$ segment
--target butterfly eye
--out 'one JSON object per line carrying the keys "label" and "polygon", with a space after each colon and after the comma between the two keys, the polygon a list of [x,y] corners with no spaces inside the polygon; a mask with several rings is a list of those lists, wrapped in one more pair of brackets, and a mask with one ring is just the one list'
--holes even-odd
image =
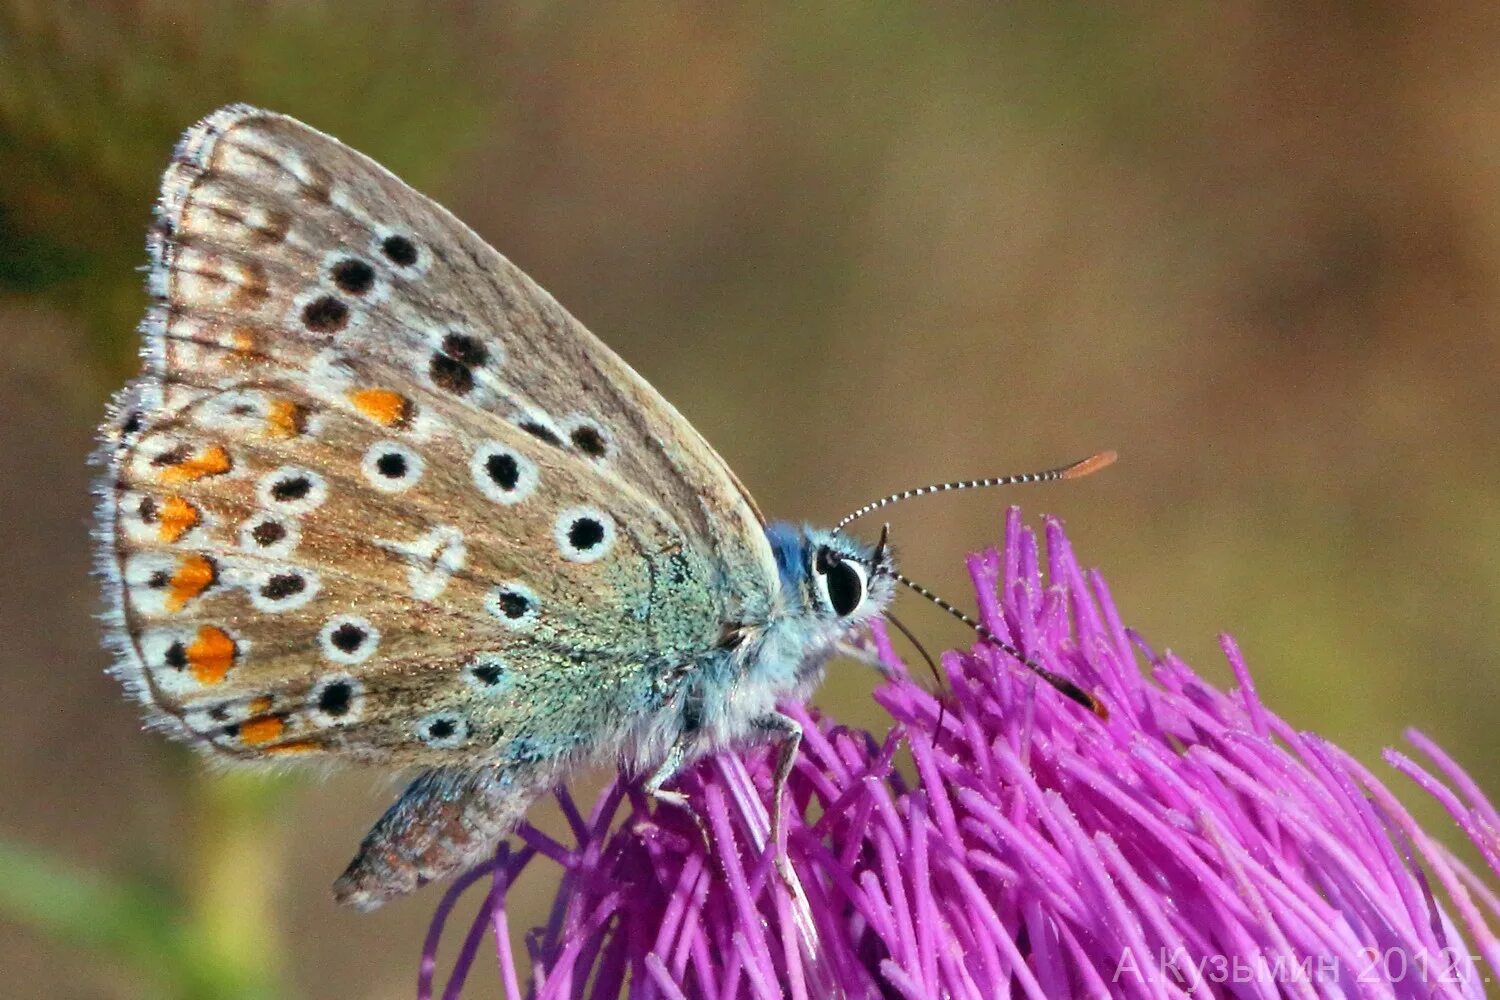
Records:
{"label": "butterfly eye", "polygon": [[864,599],[866,591],[866,573],[862,564],[838,557],[823,549],[818,554],[815,564],[816,576],[818,584],[827,605],[838,617],[846,617],[858,609]]}

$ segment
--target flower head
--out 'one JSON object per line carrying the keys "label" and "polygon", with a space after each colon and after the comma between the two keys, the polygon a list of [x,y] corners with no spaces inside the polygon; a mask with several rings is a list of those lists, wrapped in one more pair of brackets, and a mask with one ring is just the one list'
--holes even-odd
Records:
{"label": "flower head", "polygon": [[[535,996],[705,997],[1292,996],[1481,997],[1487,968],[1500,969],[1500,945],[1490,928],[1500,904],[1490,885],[1417,823],[1380,779],[1339,748],[1288,725],[1261,704],[1235,643],[1221,640],[1239,687],[1219,692],[1171,654],[1157,654],[1123,624],[1101,576],[1081,570],[1058,521],[1045,522],[1045,551],[1012,509],[1003,548],[970,558],[982,624],[1041,664],[1096,692],[1111,710],[1105,722],[1051,689],[993,645],[942,657],[951,696],[945,707],[905,674],[882,633],[876,637],[896,675],[876,692],[893,723],[881,739],[793,706],[786,709],[806,728],[801,753],[788,787],[784,851],[796,878],[784,883],[766,846],[772,765],[767,752],[719,755],[698,763],[679,783],[697,817],[647,801],[633,782],[616,781],[584,816],[559,792],[576,843],[566,846],[529,827],[489,865],[454,885],[438,910],[424,955],[421,996],[431,996],[436,944],[457,894],[484,877],[491,885],[443,995],[457,996],[484,935],[495,932],[505,997],[523,995],[507,926],[506,889],[525,866],[549,860],[565,870],[550,922],[527,935]],[[1385,761],[1443,804],[1493,875],[1500,873],[1500,816],[1456,764],[1416,732],[1409,735],[1431,769],[1391,750]]]}

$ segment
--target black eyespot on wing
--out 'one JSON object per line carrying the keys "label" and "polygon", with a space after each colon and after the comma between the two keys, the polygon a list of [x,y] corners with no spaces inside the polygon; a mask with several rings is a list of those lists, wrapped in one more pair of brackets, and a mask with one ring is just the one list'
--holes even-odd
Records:
{"label": "black eyespot on wing", "polygon": [[447,391],[460,396],[468,394],[474,387],[473,373],[468,365],[443,353],[435,352],[431,357],[429,365],[429,374],[435,385]]}
{"label": "black eyespot on wing", "polygon": [[571,441],[577,449],[594,458],[603,458],[607,452],[607,445],[604,437],[597,428],[587,425],[582,425],[573,429],[570,435]]}
{"label": "black eyespot on wing", "polygon": [[188,665],[188,659],[184,642],[178,641],[172,643],[165,652],[164,659],[166,666],[176,670],[184,670]]}
{"label": "black eyespot on wing", "polygon": [[349,307],[341,300],[332,296],[322,296],[307,304],[302,311],[302,323],[310,330],[317,332],[335,332],[343,328],[348,323]]}
{"label": "black eyespot on wing", "polygon": [[443,353],[462,364],[472,368],[484,365],[490,358],[488,349],[476,338],[468,334],[452,332],[444,337],[442,344]]}
{"label": "black eyespot on wing", "polygon": [[486,460],[486,470],[491,480],[502,489],[508,491],[514,490],[518,485],[520,477],[520,468],[515,456],[507,453],[497,453],[489,456]]}
{"label": "black eyespot on wing", "polygon": [[826,575],[826,584],[830,605],[836,614],[841,617],[849,615],[858,608],[864,597],[864,585],[861,575],[848,560],[837,560],[830,566]]}
{"label": "black eyespot on wing", "polygon": [[331,717],[340,717],[348,713],[351,707],[353,698],[353,691],[351,685],[345,681],[338,681],[326,685],[318,696],[318,709],[323,713]]}
{"label": "black eyespot on wing", "polygon": [[150,462],[151,466],[159,468],[178,465],[185,461],[191,454],[190,448],[186,445],[178,445],[155,456]]}
{"label": "black eyespot on wing", "polygon": [[511,590],[501,591],[498,597],[498,604],[501,611],[504,616],[511,619],[521,619],[529,612],[532,606],[532,601],[525,595]]}
{"label": "black eyespot on wing", "polygon": [[419,251],[415,244],[408,238],[398,235],[393,235],[385,238],[381,244],[381,250],[388,260],[401,267],[410,267],[416,264],[419,258]]}
{"label": "black eyespot on wing", "polygon": [[503,673],[503,668],[497,663],[489,661],[475,663],[469,669],[472,676],[485,686],[494,686],[500,683]]}
{"label": "black eyespot on wing", "polygon": [[568,531],[568,539],[573,548],[581,552],[586,552],[596,547],[604,540],[606,532],[603,523],[591,517],[580,517],[572,522]]}
{"label": "black eyespot on wing", "polygon": [[468,720],[455,712],[440,712],[421,720],[416,727],[418,738],[430,746],[441,748],[450,748],[458,745],[470,735],[470,726]]}
{"label": "black eyespot on wing", "polygon": [[295,501],[305,498],[311,490],[311,481],[305,476],[298,475],[285,478],[278,481],[271,487],[270,494],[276,501]]}
{"label": "black eyespot on wing", "polygon": [[303,592],[306,588],[306,579],[298,574],[277,574],[270,577],[260,589],[261,596],[269,600],[280,600]]}
{"label": "black eyespot on wing", "polygon": [[367,636],[366,630],[354,624],[346,622],[334,630],[329,637],[329,641],[338,649],[347,654],[352,654],[363,644]]}
{"label": "black eyespot on wing", "polygon": [[159,590],[167,587],[170,582],[171,578],[170,574],[165,570],[157,570],[151,574],[147,581],[148,588]]}
{"label": "black eyespot on wing", "polygon": [[399,452],[387,452],[379,456],[375,463],[376,468],[380,475],[392,479],[399,479],[405,476],[408,470],[407,458]]}
{"label": "black eyespot on wing", "polygon": [[346,293],[357,295],[363,295],[373,287],[376,277],[374,269],[365,261],[354,258],[346,258],[337,262],[331,270],[331,276],[336,286]]}
{"label": "black eyespot on wing", "polygon": [[258,545],[268,547],[276,544],[286,537],[286,528],[280,523],[273,521],[262,521],[254,526],[251,530],[251,536]]}
{"label": "black eyespot on wing", "polygon": [[541,423],[529,420],[518,424],[520,429],[549,444],[560,447],[563,442],[552,429]]}

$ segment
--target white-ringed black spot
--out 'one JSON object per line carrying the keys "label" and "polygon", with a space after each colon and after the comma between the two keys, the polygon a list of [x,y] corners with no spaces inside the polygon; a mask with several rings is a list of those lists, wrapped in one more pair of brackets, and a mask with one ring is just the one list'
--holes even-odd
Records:
{"label": "white-ringed black spot", "polygon": [[581,424],[571,429],[570,438],[575,448],[592,458],[598,459],[603,458],[607,455],[608,449],[607,441],[602,433],[597,427],[587,424]]}
{"label": "white-ringed black spot", "polygon": [[317,575],[296,568],[279,568],[255,574],[246,584],[252,606],[260,611],[273,613],[285,611],[307,605],[320,591],[320,581]]}
{"label": "white-ringed black spot", "polygon": [[382,441],[373,445],[366,451],[362,463],[362,470],[367,481],[378,490],[391,493],[401,492],[415,484],[422,476],[425,464],[420,455],[410,448],[396,442]]}
{"label": "white-ringed black spot", "polygon": [[337,662],[351,664],[362,662],[375,652],[379,642],[379,633],[366,618],[354,615],[341,615],[327,621],[320,632],[319,641],[324,657]]}
{"label": "white-ringed black spot", "polygon": [[545,442],[556,447],[562,447],[562,442],[555,431],[547,425],[535,420],[526,420],[517,425],[520,429]]}
{"label": "white-ringed black spot", "polygon": [[463,396],[472,391],[474,386],[473,373],[469,366],[460,361],[441,352],[435,352],[431,357],[429,363],[429,377],[436,386],[455,395]]}
{"label": "white-ringed black spot", "polygon": [[429,747],[436,749],[445,749],[459,746],[469,737],[470,728],[468,720],[457,712],[447,711],[439,711],[424,717],[418,721],[415,727],[417,738]]}
{"label": "white-ringed black spot", "polygon": [[188,665],[188,659],[185,644],[181,641],[174,641],[167,648],[162,659],[166,666],[175,670],[184,670]]}
{"label": "white-ringed black spot", "polygon": [[419,251],[416,245],[407,237],[398,234],[388,236],[380,242],[381,251],[390,262],[401,267],[411,267],[417,264],[419,259]]}
{"label": "white-ringed black spot", "polygon": [[349,306],[336,297],[324,295],[312,300],[303,308],[301,316],[303,325],[314,332],[330,333],[337,332],[347,325],[349,317]]}
{"label": "white-ringed black spot", "polygon": [[[491,454],[486,461],[486,467],[490,480],[499,488],[506,491],[513,491],[519,482],[520,470],[515,456],[511,454]],[[144,512],[143,519],[147,519]]]}
{"label": "white-ringed black spot", "polygon": [[355,721],[360,717],[363,705],[363,685],[355,678],[344,674],[323,678],[308,694],[307,704],[314,716],[314,721],[327,725],[346,725]]}
{"label": "white-ringed black spot", "polygon": [[239,529],[239,543],[241,548],[262,555],[286,556],[298,546],[300,536],[294,520],[275,517],[268,514],[259,514],[242,523]]}
{"label": "white-ringed black spot", "polygon": [[497,586],[486,598],[486,608],[502,625],[515,630],[528,630],[534,625],[539,614],[539,609],[536,594],[523,584],[513,582]]}
{"label": "white-ringed black spot", "polygon": [[443,354],[465,366],[471,368],[482,366],[489,360],[490,355],[488,349],[476,338],[469,334],[458,332],[450,332],[443,338],[441,350]]}
{"label": "white-ringed black spot", "polygon": [[309,479],[303,476],[296,476],[280,480],[273,485],[271,492],[273,499],[280,501],[293,501],[303,499],[308,493],[311,486]]}
{"label": "white-ringed black spot", "polygon": [[259,481],[257,489],[258,497],[265,506],[290,513],[301,513],[314,509],[326,499],[327,487],[322,477],[306,469],[288,466],[272,471]]}
{"label": "white-ringed black spot", "polygon": [[365,261],[353,257],[340,260],[334,264],[330,271],[334,284],[344,292],[355,295],[363,295],[373,287],[376,277],[374,269]]}
{"label": "white-ringed black spot", "polygon": [[492,688],[500,685],[504,676],[504,669],[502,664],[495,660],[488,659],[472,664],[468,669],[470,675],[478,685],[488,688]]}
{"label": "white-ringed black spot", "polygon": [[507,505],[518,503],[531,494],[536,487],[539,473],[536,464],[521,453],[498,442],[492,441],[481,444],[471,456],[470,467],[471,476],[478,489],[490,500]]}
{"label": "white-ringed black spot", "polygon": [[260,595],[268,600],[277,601],[302,593],[307,587],[306,579],[299,574],[291,573],[274,574],[264,583],[259,588]]}
{"label": "white-ringed black spot", "polygon": [[612,548],[616,535],[616,528],[613,519],[596,508],[578,507],[566,510],[560,514],[554,523],[554,538],[563,557],[574,562],[591,563],[604,557]]}
{"label": "white-ringed black spot", "polygon": [[125,436],[129,436],[134,434],[142,428],[144,421],[143,414],[139,411],[131,411],[126,416],[120,426],[121,433]]}
{"label": "white-ringed black spot", "polygon": [[156,570],[150,576],[147,581],[147,587],[158,590],[167,587],[170,582],[171,578],[170,574],[165,570]]}
{"label": "white-ringed black spot", "polygon": [[571,523],[568,532],[569,543],[575,548],[584,551],[590,550],[602,542],[605,536],[605,529],[602,523],[592,518],[582,516]]}
{"label": "white-ringed black spot", "polygon": [[320,711],[331,717],[339,717],[347,714],[351,705],[353,692],[350,684],[346,680],[325,685],[318,698],[317,704]]}

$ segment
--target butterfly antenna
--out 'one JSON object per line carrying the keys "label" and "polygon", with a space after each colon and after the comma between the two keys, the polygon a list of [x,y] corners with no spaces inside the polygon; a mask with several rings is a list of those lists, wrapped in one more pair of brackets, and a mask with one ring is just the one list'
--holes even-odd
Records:
{"label": "butterfly antenna", "polygon": [[1065,466],[1044,471],[971,480],[931,484],[894,493],[865,505],[843,517],[832,530],[836,534],[853,521],[879,509],[909,499],[939,492],[993,487],[1081,478],[1103,469],[1117,460],[1117,453],[1109,449]]}
{"label": "butterfly antenna", "polygon": [[891,575],[896,580],[968,626],[984,639],[1019,661],[1066,697],[1084,706],[1104,721],[1109,718],[1108,709],[1101,700],[1072,681],[1042,666],[996,636],[985,626],[935,593],[898,572],[892,571]]}
{"label": "butterfly antenna", "polygon": [[940,739],[946,710],[945,702],[941,695],[944,682],[934,659],[912,631],[887,610],[882,616],[901,632],[926,662],[939,688],[937,700],[939,708],[939,714],[934,733],[934,744]]}

